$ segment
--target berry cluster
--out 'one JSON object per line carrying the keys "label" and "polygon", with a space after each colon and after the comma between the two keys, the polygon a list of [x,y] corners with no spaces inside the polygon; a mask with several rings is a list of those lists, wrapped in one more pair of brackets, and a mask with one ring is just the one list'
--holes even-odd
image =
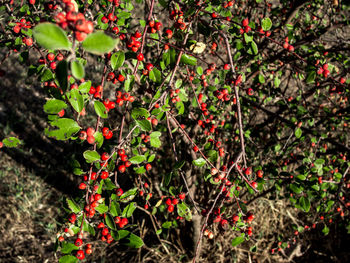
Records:
{"label": "berry cluster", "polygon": [[92,22],[86,20],[84,14],[82,13],[77,12],[77,7],[75,3],[71,2],[71,0],[63,0],[62,3],[65,12],[60,12],[56,15],[55,19],[57,24],[63,29],[65,30],[69,29],[73,31],[76,39],[79,41],[83,41],[87,36],[89,34],[93,32],[94,28],[94,26]]}

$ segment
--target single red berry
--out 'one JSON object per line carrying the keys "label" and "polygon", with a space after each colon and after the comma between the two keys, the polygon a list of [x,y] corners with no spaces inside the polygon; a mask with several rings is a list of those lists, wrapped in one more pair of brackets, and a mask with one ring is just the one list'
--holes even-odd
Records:
{"label": "single red berry", "polygon": [[148,163],[148,165],[147,163],[145,167],[147,171],[151,170],[152,167],[151,164]]}
{"label": "single red berry", "polygon": [[144,55],[141,53],[140,52],[137,56],[137,60],[139,61],[143,61],[144,59]]}
{"label": "single red berry", "polygon": [[155,21],[151,20],[153,21],[149,21],[148,25],[152,28],[155,26]]}
{"label": "single red berry", "polygon": [[94,144],[95,140],[94,136],[88,136],[87,138],[87,142],[90,144]]}
{"label": "single red berry", "polygon": [[80,238],[78,238],[76,239],[74,244],[76,244],[74,245],[78,247],[82,246],[83,242],[84,241]]}
{"label": "single red berry", "polygon": [[102,172],[100,177],[102,178],[100,179],[107,179],[109,177],[109,173],[106,171],[104,171]]}
{"label": "single red berry", "polygon": [[102,233],[102,235],[106,236],[107,235],[109,231],[108,232],[108,228],[103,228]]}
{"label": "single red berry", "polygon": [[258,170],[256,173],[256,174],[258,178],[262,178],[263,176],[263,171],[262,170]]}
{"label": "single red berry", "polygon": [[103,222],[100,222],[97,227],[99,229],[106,227],[105,226]]}
{"label": "single red berry", "polygon": [[179,197],[180,200],[184,200],[186,195],[184,194],[186,193],[180,193],[178,197]]}
{"label": "single red berry", "polygon": [[198,146],[194,146],[193,149],[194,152],[198,152],[199,150]]}
{"label": "single red berry", "polygon": [[167,209],[169,213],[172,213],[174,211],[174,207],[171,203],[170,205],[168,205]]}
{"label": "single red berry", "polygon": [[250,19],[246,18],[242,21],[242,26],[244,27],[248,26],[249,22],[249,20]]}
{"label": "single red berry", "polygon": [[53,61],[55,59],[55,55],[56,54],[51,53],[47,54],[47,58],[49,61]]}
{"label": "single red berry", "polygon": [[179,201],[177,200],[179,199],[174,198],[172,201],[173,206],[174,205],[177,205]]}
{"label": "single red berry", "polygon": [[86,189],[87,185],[86,184],[82,182],[82,183],[79,184],[79,189],[83,190]]}
{"label": "single red berry", "polygon": [[122,188],[118,188],[117,190],[116,188],[116,192],[117,196],[121,196],[123,193],[123,192]]}
{"label": "single red berry", "polygon": [[83,260],[85,257],[84,251],[82,250],[78,250],[76,254],[76,256],[79,260]]}

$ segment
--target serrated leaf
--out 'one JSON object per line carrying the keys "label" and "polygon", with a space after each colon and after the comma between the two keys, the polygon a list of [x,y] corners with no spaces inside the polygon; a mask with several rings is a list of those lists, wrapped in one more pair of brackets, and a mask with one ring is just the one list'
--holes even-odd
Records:
{"label": "serrated leaf", "polygon": [[124,63],[125,59],[125,54],[121,51],[119,51],[115,53],[111,56],[111,66],[113,70],[115,70],[121,67]]}
{"label": "serrated leaf", "polygon": [[100,154],[99,156],[98,152],[92,150],[88,150],[84,152],[83,155],[87,162],[90,163],[97,161],[101,160],[100,159]]}
{"label": "serrated leaf", "polygon": [[107,53],[111,51],[115,48],[116,42],[116,40],[107,35],[102,31],[97,31],[88,35],[86,38],[82,43],[83,48],[88,52],[93,54],[100,55]]}
{"label": "serrated leaf", "polygon": [[64,101],[56,99],[51,99],[46,102],[44,106],[44,111],[49,114],[56,114],[62,110],[67,108],[67,104]]}
{"label": "serrated leaf", "polygon": [[108,116],[107,111],[105,106],[102,102],[98,101],[95,101],[94,103],[94,107],[96,114],[102,118],[108,118]]}
{"label": "serrated leaf", "polygon": [[52,23],[41,23],[33,28],[33,36],[36,41],[43,47],[47,49],[54,50],[62,49],[65,50],[69,50],[71,46],[71,44],[69,41],[65,31],[58,26]]}
{"label": "serrated leaf", "polygon": [[69,208],[73,213],[78,213],[82,210],[81,209],[78,204],[71,199],[67,198],[66,201]]}
{"label": "serrated leaf", "polygon": [[77,79],[78,80],[82,79],[83,77],[84,79],[85,73],[84,66],[77,60],[75,60],[71,62],[71,69],[73,77]]}

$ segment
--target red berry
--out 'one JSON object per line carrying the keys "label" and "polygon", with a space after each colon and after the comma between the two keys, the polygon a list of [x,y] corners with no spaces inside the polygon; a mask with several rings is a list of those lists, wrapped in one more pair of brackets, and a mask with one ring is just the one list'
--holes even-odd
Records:
{"label": "red berry", "polygon": [[256,173],[256,174],[258,178],[262,178],[263,176],[263,171],[262,170],[258,170]]}
{"label": "red berry", "polygon": [[108,232],[108,228],[103,228],[102,233],[102,235],[106,236],[107,235],[109,231]]}
{"label": "red berry", "polygon": [[225,64],[224,66],[224,70],[229,70],[230,69],[230,65],[229,64]]}
{"label": "red berry", "polygon": [[94,144],[95,140],[94,136],[88,136],[87,138],[87,142],[90,144]]}
{"label": "red berry", "polygon": [[245,27],[247,27],[249,23],[249,19],[247,18],[245,18],[242,22],[242,26]]}
{"label": "red berry", "polygon": [[107,171],[104,171],[102,172],[100,177],[102,178],[100,179],[106,179],[110,176],[109,175]]}
{"label": "red berry", "polygon": [[84,251],[82,250],[78,250],[76,254],[76,256],[79,260],[83,260],[85,257]]}
{"label": "red berry", "polygon": [[137,60],[139,61],[143,61],[144,59],[144,55],[141,53],[140,52],[137,56]]}
{"label": "red berry", "polygon": [[85,183],[83,183],[83,182],[79,184],[79,189],[83,190],[87,188],[85,187],[87,187]]}
{"label": "red berry", "polygon": [[116,192],[117,196],[121,196],[123,194],[123,190],[120,188],[119,188],[115,190],[117,191]]}
{"label": "red berry", "polygon": [[186,195],[184,194],[186,193],[180,193],[178,197],[179,197],[180,200],[184,200]]}
{"label": "red berry", "polygon": [[151,164],[148,163],[148,165],[147,163],[145,167],[147,171],[151,170],[152,167]]}
{"label": "red berry", "polygon": [[118,167],[118,171],[121,173],[124,173],[126,169],[125,165],[121,165]]}
{"label": "red berry", "polygon": [[172,213],[174,211],[174,207],[171,203],[170,205],[168,205],[167,209],[169,213]]}
{"label": "red berry", "polygon": [[78,247],[82,246],[83,242],[84,241],[80,238],[78,238],[76,239],[74,244],[76,244],[74,245]]}
{"label": "red berry", "polygon": [[47,58],[49,61],[53,61],[55,59],[55,55],[56,54],[51,53],[47,54]]}

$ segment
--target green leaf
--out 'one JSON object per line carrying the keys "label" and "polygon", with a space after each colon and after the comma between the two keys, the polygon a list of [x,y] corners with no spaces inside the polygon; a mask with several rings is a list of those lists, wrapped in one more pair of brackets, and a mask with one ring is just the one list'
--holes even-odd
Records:
{"label": "green leaf", "polygon": [[70,255],[66,255],[64,256],[59,259],[59,263],[74,263],[78,262],[78,259],[74,256]]}
{"label": "green leaf", "polygon": [[295,131],[295,134],[296,138],[300,138],[302,134],[302,132],[301,128],[297,128]]}
{"label": "green leaf", "polygon": [[185,162],[183,159],[182,161],[178,161],[174,166],[174,169],[180,169],[184,166]]}
{"label": "green leaf", "polygon": [[84,152],[83,155],[87,162],[90,163],[97,161],[101,160],[100,159],[100,154],[99,156],[98,152],[92,150],[88,150]]}
{"label": "green leaf", "polygon": [[172,226],[172,222],[171,221],[167,221],[163,223],[162,226],[162,227],[167,229],[171,227]]}
{"label": "green leaf", "polygon": [[11,148],[16,147],[22,143],[18,138],[14,137],[10,137],[6,138],[2,141],[5,147],[7,147]]}
{"label": "green leaf", "polygon": [[315,166],[319,167],[324,165],[325,164],[325,160],[323,159],[317,159],[314,163]]}
{"label": "green leaf", "polygon": [[164,180],[164,186],[168,186],[170,182],[172,177],[172,173],[169,173],[165,175]]}
{"label": "green leaf", "polygon": [[161,77],[161,73],[157,68],[153,68],[149,73],[149,77],[152,81],[157,83],[161,83],[162,79]]}
{"label": "green leaf", "polygon": [[309,211],[311,207],[311,205],[309,199],[306,197],[301,197],[299,200],[299,204],[301,207],[305,212],[309,212]]}
{"label": "green leaf", "polygon": [[69,208],[73,213],[78,213],[82,210],[81,209],[78,204],[71,199],[67,198],[66,201]]}
{"label": "green leaf", "polygon": [[53,127],[57,127],[57,129],[53,129],[52,127],[45,129],[45,134],[50,137],[56,138],[58,140],[68,140],[73,134],[77,133],[80,129],[80,127],[77,122],[71,119],[65,118],[61,118],[56,120],[55,120],[50,123]]}
{"label": "green leaf", "polygon": [[131,217],[137,206],[135,202],[132,202],[126,206],[123,210],[122,215],[122,217],[127,217],[127,218]]}
{"label": "green leaf", "polygon": [[80,84],[78,88],[79,91],[83,93],[88,93],[91,87],[91,81],[89,80],[90,81],[86,81]]}
{"label": "green leaf", "polygon": [[[127,236],[125,240],[123,240],[123,244],[124,244],[132,248],[139,248],[143,246],[144,245],[143,241],[140,237],[136,235],[131,233],[131,234]],[[118,232],[120,232],[119,230]]]}
{"label": "green leaf", "polygon": [[161,135],[161,133],[159,132],[152,132],[150,135],[150,143],[152,147],[156,147],[157,148],[161,146],[161,142],[159,138]]}
{"label": "green leaf", "polygon": [[120,200],[123,202],[129,200],[130,200],[131,197],[134,198],[137,192],[138,188],[136,187],[134,188],[133,188],[129,190],[122,195],[120,196]]}
{"label": "green leaf", "polygon": [[135,108],[134,110],[133,108],[131,115],[134,120],[139,120],[141,118],[145,118],[149,117],[150,113],[146,109],[142,108]]}
{"label": "green leaf", "polygon": [[70,253],[74,250],[78,250],[79,248],[72,243],[67,242],[63,242],[62,245],[61,252],[65,254],[69,254]]}
{"label": "green leaf", "polygon": [[206,163],[205,159],[203,159],[202,157],[196,160],[193,160],[192,163],[197,166],[200,167],[204,166]]}
{"label": "green leaf", "polygon": [[264,82],[265,84],[265,79],[263,75],[261,74],[259,74],[258,77],[259,82],[263,84]]}
{"label": "green leaf", "polygon": [[46,68],[41,72],[40,77],[41,82],[44,82],[49,81],[54,79],[54,76],[51,70],[47,68]]}
{"label": "green leaf", "polygon": [[146,160],[146,157],[143,155],[136,155],[138,156],[134,156],[128,160],[133,164],[137,164],[141,163]]}
{"label": "green leaf", "polygon": [[82,79],[83,77],[84,79],[85,73],[84,66],[77,60],[75,60],[71,62],[71,69],[73,77],[77,79],[78,80]]}
{"label": "green leaf", "polygon": [[67,108],[67,104],[64,101],[55,99],[51,99],[46,102],[44,106],[44,111],[49,114],[56,114],[62,110]]}
{"label": "green leaf", "polygon": [[270,30],[272,26],[272,22],[270,18],[266,17],[268,18],[264,18],[262,21],[262,24],[261,25],[263,30],[266,31]]}
{"label": "green leaf", "polygon": [[105,204],[101,204],[94,209],[100,213],[100,214],[104,214],[104,213],[108,212],[108,206],[105,205]]}
{"label": "green leaf", "polygon": [[190,208],[183,202],[177,205],[177,212],[180,217],[184,217],[187,221],[190,221],[192,218],[192,216]]}
{"label": "green leaf", "polygon": [[303,189],[294,184],[292,184],[291,183],[290,188],[294,193],[299,194],[303,191]]}
{"label": "green leaf", "polygon": [[68,86],[68,64],[66,60],[62,60],[57,64],[56,71],[56,78],[58,81],[59,85],[63,91],[66,91]]}
{"label": "green leaf", "polygon": [[105,220],[106,224],[109,228],[113,230],[117,230],[114,220],[110,214],[106,214]]}
{"label": "green leaf", "polygon": [[314,83],[314,82],[316,78],[316,73],[315,71],[311,71],[308,75],[306,79],[306,83],[309,84]]}
{"label": "green leaf", "polygon": [[251,43],[251,47],[255,56],[256,55],[258,54],[258,48],[257,44],[253,41]]}
{"label": "green leaf", "polygon": [[151,131],[152,127],[150,121],[146,120],[148,119],[145,119],[141,120],[136,120],[136,122],[140,128],[144,131]]}
{"label": "green leaf", "polygon": [[185,54],[184,53],[181,57],[181,58],[180,62],[185,64],[188,65],[193,65],[193,66],[197,64],[197,59],[195,57]]}
{"label": "green leaf", "polygon": [[328,235],[329,233],[329,229],[327,225],[324,225],[324,229],[323,227],[322,232],[325,234],[323,235]]}
{"label": "green leaf", "polygon": [[98,101],[95,101],[94,103],[94,107],[96,114],[102,118],[108,118],[107,110],[106,110],[105,106],[102,102]]}
{"label": "green leaf", "polygon": [[86,38],[82,43],[83,48],[88,52],[93,54],[100,55],[107,53],[111,51],[115,48],[116,42],[116,40],[111,37],[107,35],[102,31],[96,31],[95,33],[89,34]]}
{"label": "green leaf", "polygon": [[36,41],[43,47],[47,49],[54,50],[62,49],[65,50],[69,50],[71,46],[71,44],[69,41],[65,31],[58,26],[52,23],[42,23],[38,25],[33,29],[33,35]]}
{"label": "green leaf", "polygon": [[124,63],[125,59],[125,54],[121,51],[119,51],[115,53],[111,56],[111,66],[113,70],[115,70],[121,67]]}
{"label": "green leaf", "polygon": [[104,139],[103,134],[100,132],[95,132],[94,136],[95,140],[95,144],[96,143],[98,148],[101,148],[102,144],[103,146]]}
{"label": "green leaf", "polygon": [[110,212],[113,217],[119,216],[121,214],[120,207],[119,203],[118,203],[114,201],[112,201],[110,207]]}
{"label": "green leaf", "polygon": [[233,239],[231,245],[232,243],[233,248],[234,247],[244,242],[245,238],[245,236],[243,233],[242,235],[237,237]]}
{"label": "green leaf", "polygon": [[77,89],[72,89],[69,93],[69,101],[72,106],[76,112],[77,111],[79,113],[83,110],[84,106],[84,101],[83,97]]}

